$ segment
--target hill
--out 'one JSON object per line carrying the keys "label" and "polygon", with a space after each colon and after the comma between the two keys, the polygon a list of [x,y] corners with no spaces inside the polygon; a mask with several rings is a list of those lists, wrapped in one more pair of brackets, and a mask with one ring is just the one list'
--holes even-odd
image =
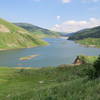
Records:
{"label": "hill", "polygon": [[100,48],[100,26],[97,27],[89,29],[85,29],[77,32],[73,34],[69,37],[69,40],[74,40],[78,43],[83,45],[91,47],[95,47]]}
{"label": "hill", "polygon": [[35,46],[48,44],[42,40],[38,39],[36,38],[38,37],[36,37],[32,34],[24,29],[17,26],[7,21],[5,21],[5,20],[0,18],[0,49],[8,49],[21,48],[34,47]]}
{"label": "hill", "polygon": [[71,36],[68,38],[71,40],[80,40],[86,38],[100,38],[100,26],[97,27],[89,29],[86,29],[75,33]]}
{"label": "hill", "polygon": [[59,32],[55,32],[50,30],[39,27],[28,23],[13,23],[16,25],[23,28],[32,33],[38,37],[40,38],[49,37],[57,37],[61,34]]}

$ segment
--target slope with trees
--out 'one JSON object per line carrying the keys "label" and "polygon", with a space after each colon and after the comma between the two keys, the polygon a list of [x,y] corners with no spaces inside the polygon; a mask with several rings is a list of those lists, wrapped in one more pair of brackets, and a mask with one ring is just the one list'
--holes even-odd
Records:
{"label": "slope with trees", "polygon": [[100,26],[97,27],[89,29],[84,29],[86,30],[80,31],[75,33],[69,37],[69,40],[74,40],[78,43],[82,44],[83,45],[94,47],[96,47],[100,48]]}

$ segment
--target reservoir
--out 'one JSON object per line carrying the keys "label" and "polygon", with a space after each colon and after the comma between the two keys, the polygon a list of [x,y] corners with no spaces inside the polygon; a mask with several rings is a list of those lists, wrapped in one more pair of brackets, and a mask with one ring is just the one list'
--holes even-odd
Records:
{"label": "reservoir", "polygon": [[[76,56],[80,55],[97,56],[100,54],[100,48],[95,48],[85,47],[75,43],[76,42],[68,40],[61,38],[48,38],[44,39],[44,40],[50,43],[49,44],[48,46],[42,46],[31,48],[18,49],[14,50],[0,51],[0,65],[1,67],[5,66],[14,67],[41,67],[56,66],[62,64],[72,64],[76,57]],[[21,61],[20,58],[23,57],[27,56],[31,56],[32,55],[40,55],[36,57],[29,60]]]}

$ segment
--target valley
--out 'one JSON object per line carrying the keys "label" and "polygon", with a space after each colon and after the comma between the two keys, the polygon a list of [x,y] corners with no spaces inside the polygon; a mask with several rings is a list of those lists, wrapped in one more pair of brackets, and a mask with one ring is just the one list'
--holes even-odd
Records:
{"label": "valley", "polygon": [[0,100],[100,100],[100,0],[0,0]]}

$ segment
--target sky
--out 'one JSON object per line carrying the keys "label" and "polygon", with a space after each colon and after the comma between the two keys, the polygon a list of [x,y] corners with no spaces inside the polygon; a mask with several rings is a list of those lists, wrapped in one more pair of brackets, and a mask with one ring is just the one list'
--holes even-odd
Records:
{"label": "sky", "polygon": [[13,22],[22,22],[31,23],[31,24],[56,31],[65,32],[74,32],[82,29],[89,28],[93,27],[98,26],[100,25],[100,0],[0,0],[0,17],[6,20]]}

